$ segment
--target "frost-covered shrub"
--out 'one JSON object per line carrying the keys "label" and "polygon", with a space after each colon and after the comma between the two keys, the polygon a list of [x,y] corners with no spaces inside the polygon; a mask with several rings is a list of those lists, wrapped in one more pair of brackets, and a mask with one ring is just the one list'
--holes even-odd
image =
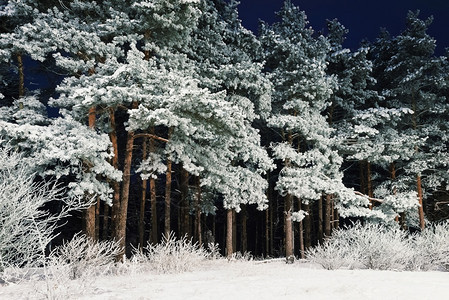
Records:
{"label": "frost-covered shrub", "polygon": [[352,227],[335,231],[330,239],[325,241],[324,244],[310,250],[306,254],[309,260],[319,264],[328,269],[335,269],[344,267],[351,268],[365,268],[385,270],[389,269],[402,270],[406,268],[408,262],[413,256],[413,250],[408,240],[407,234],[398,228],[388,228],[378,224],[372,224],[362,225],[359,222]]}
{"label": "frost-covered shrub", "polygon": [[189,271],[191,270],[201,262],[207,259],[208,255],[207,251],[200,247],[195,243],[185,237],[177,240],[173,232],[168,237],[164,237],[161,243],[156,245],[148,244],[140,254],[136,253],[139,261],[148,265],[150,269],[158,273],[179,273]]}
{"label": "frost-covered shrub", "polygon": [[[88,204],[74,198],[69,199],[63,196],[61,189],[51,182],[36,182],[30,166],[28,166],[22,154],[14,150],[6,143],[0,139],[0,272],[8,267],[18,266],[23,267],[42,266],[45,262],[45,249],[48,243],[54,238],[56,229],[59,221],[67,216],[70,211],[85,208]],[[58,201],[63,204],[61,210],[55,214],[45,210],[45,205],[54,201]]]}
{"label": "frost-covered shrub", "polygon": [[436,224],[431,224],[424,230],[420,233],[415,234],[411,240],[412,247],[414,248],[414,255],[409,264],[409,269],[414,270],[422,270],[426,271],[428,270],[443,269],[449,272],[449,221]]}
{"label": "frost-covered shrub", "polygon": [[114,241],[95,241],[81,234],[76,234],[71,240],[56,248],[50,255],[51,266],[55,268],[65,269],[70,279],[77,279],[86,276],[95,276],[106,272],[114,263],[116,257],[122,252],[118,242]]}
{"label": "frost-covered shrub", "polygon": [[335,232],[334,236],[330,239],[325,241],[323,244],[313,248],[308,249],[306,252],[306,257],[310,262],[319,264],[324,268],[328,270],[332,270],[342,268],[348,268],[352,269],[358,262],[358,256],[359,258],[358,249],[351,248],[351,245],[347,243],[345,238],[342,234],[342,230]]}
{"label": "frost-covered shrub", "polygon": [[208,249],[207,257],[212,260],[217,259],[221,257],[219,245],[220,244],[211,242],[207,244],[207,251]]}

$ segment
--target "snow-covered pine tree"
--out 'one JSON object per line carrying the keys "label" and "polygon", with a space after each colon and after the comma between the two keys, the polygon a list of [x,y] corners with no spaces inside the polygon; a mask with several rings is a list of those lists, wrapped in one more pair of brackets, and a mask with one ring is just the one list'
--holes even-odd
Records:
{"label": "snow-covered pine tree", "polygon": [[[26,91],[25,86],[26,77],[21,62],[24,56],[40,62],[44,61],[49,53],[56,50],[65,36],[60,32],[54,30],[47,24],[61,22],[61,18],[56,9],[46,11],[45,9],[53,4],[51,0],[41,3],[37,1],[9,1],[7,5],[2,8],[2,17],[14,20],[10,23],[11,29],[1,35],[2,51],[2,59],[7,62],[17,55],[19,82],[18,98],[11,102],[12,95],[5,99],[6,103],[13,103],[8,107],[3,107],[1,111],[6,112],[2,118],[1,135],[17,147],[28,153],[27,159],[35,159],[34,172],[38,172],[43,177],[51,175],[58,179],[63,178],[69,178],[69,194],[76,196],[89,192],[97,194],[104,200],[109,201],[110,190],[106,182],[96,179],[101,177],[108,178],[118,178],[119,174],[110,167],[106,160],[110,155],[109,145],[104,135],[85,131],[83,125],[71,117],[48,119],[46,110],[38,91],[30,92]],[[89,175],[81,164],[88,164],[93,170]],[[79,133],[78,141],[73,138]]]}
{"label": "snow-covered pine tree", "polygon": [[[387,169],[396,162],[406,159],[411,155],[411,151],[404,151],[406,140],[401,138],[396,126],[404,116],[408,115],[411,111],[406,108],[390,108],[382,107],[383,99],[375,89],[376,82],[372,74],[372,62],[368,59],[369,47],[364,46],[353,53],[348,49],[341,47],[347,31],[337,20],[328,21],[328,36],[332,49],[328,56],[329,67],[327,72],[337,77],[339,88],[331,97],[332,103],[329,110],[331,124],[336,130],[336,136],[339,141],[339,151],[347,161],[358,161],[360,168],[360,186],[353,184],[365,197],[370,199],[370,210],[366,209],[357,205],[353,206],[356,210],[345,209],[345,216],[360,216],[370,219],[382,220],[384,222],[392,222],[399,213],[414,207],[410,202],[410,192],[391,190],[390,194],[375,195],[381,198],[385,197],[398,199],[394,206],[374,203],[374,185],[371,167]],[[389,177],[385,182],[392,182]],[[378,183],[379,187],[385,183]],[[380,175],[376,178],[385,178]],[[347,205],[348,208],[353,205]]]}
{"label": "snow-covered pine tree", "polygon": [[274,87],[272,104],[273,113],[268,123],[270,127],[277,130],[283,140],[272,144],[273,155],[283,166],[276,184],[276,188],[281,195],[285,197],[284,207],[286,235],[285,239],[286,257],[293,257],[293,243],[292,220],[301,221],[305,215],[304,211],[293,212],[293,202],[295,198],[305,204],[318,199],[324,194],[339,194],[344,199],[349,197],[354,198],[342,184],[342,175],[339,170],[342,160],[335,149],[331,137],[332,131],[324,115],[325,110],[330,104],[329,98],[336,87],[336,82],[334,78],[326,74],[326,57],[330,47],[328,41],[322,35],[315,37],[313,29],[309,27],[306,14],[289,1],[285,1],[283,6],[278,14],[280,21],[270,25],[262,23],[260,37],[264,50],[266,62],[266,69]]}
{"label": "snow-covered pine tree", "polygon": [[[95,20],[88,24],[88,28],[97,28],[92,32],[99,37],[98,42],[105,45],[109,51],[103,52],[95,62],[95,71],[67,78],[59,88],[61,96],[53,102],[54,105],[66,107],[73,114],[81,116],[92,107],[102,108],[97,113],[97,117],[102,123],[98,125],[99,129],[109,133],[114,149],[115,157],[112,164],[117,167],[118,158],[117,129],[120,125],[115,123],[119,115],[121,122],[126,121],[130,109],[137,109],[141,103],[147,101],[162,90],[168,90],[167,82],[156,81],[159,86],[148,87],[154,83],[146,74],[153,74],[159,70],[159,64],[163,65],[168,68],[171,54],[177,47],[181,48],[188,40],[189,32],[195,25],[199,11],[195,7],[197,1],[180,1],[135,1],[131,3],[123,1],[105,1],[99,4],[95,2],[89,4],[80,2],[75,5],[80,9],[93,9],[97,14]],[[168,140],[146,132],[135,132],[128,127],[124,154],[122,186],[120,191],[118,184],[114,184],[114,194],[112,219],[114,224],[113,236],[125,246],[127,213],[132,165],[133,149],[135,140],[141,136],[164,141]],[[67,67],[76,66],[78,62],[72,58],[68,58],[63,55],[59,55],[58,60]],[[145,79],[151,80],[144,87],[140,86]],[[145,97],[147,91],[154,88],[154,91]]]}
{"label": "snow-covered pine tree", "polygon": [[[395,186],[396,190],[415,190],[418,197],[419,206],[417,219],[413,215],[409,223],[413,226],[424,228],[425,224],[424,205],[423,201],[435,190],[445,186],[447,179],[445,172],[438,172],[447,161],[446,146],[447,134],[445,118],[447,111],[446,97],[440,92],[447,85],[444,76],[444,70],[445,58],[435,56],[436,41],[426,32],[432,21],[431,17],[425,20],[419,19],[419,11],[408,13],[406,20],[406,29],[396,37],[391,38],[385,33],[377,42],[373,50],[374,55],[375,73],[378,83],[378,87],[385,99],[384,107],[389,108],[413,111],[403,121],[397,124],[396,131],[400,133],[401,140],[407,140],[398,151],[409,153],[408,157],[402,161],[400,166],[404,171],[396,178]],[[427,187],[427,194],[423,189]]]}
{"label": "snow-covered pine tree", "polygon": [[[197,78],[201,87],[206,88],[213,92],[225,92],[225,101],[243,113],[241,127],[233,130],[233,137],[226,138],[230,143],[226,146],[234,152],[233,157],[229,161],[230,165],[219,174],[214,171],[207,171],[200,175],[221,183],[210,187],[223,196],[225,209],[240,211],[240,204],[257,204],[259,209],[265,209],[267,200],[264,191],[266,187],[266,182],[261,175],[270,168],[272,163],[265,150],[261,147],[259,132],[252,126],[255,120],[267,117],[270,110],[270,98],[271,88],[270,83],[262,73],[262,64],[255,61],[256,54],[260,51],[260,44],[253,33],[243,27],[239,18],[237,8],[238,2],[234,1],[227,3],[221,0],[213,1],[206,0],[201,2],[202,15],[199,21],[199,26],[194,32],[190,46],[185,53],[195,62]],[[227,254],[231,255],[236,249],[232,249],[232,226],[227,227]],[[236,214],[229,212],[226,216],[231,217]],[[228,224],[232,224],[232,220],[228,220]]]}

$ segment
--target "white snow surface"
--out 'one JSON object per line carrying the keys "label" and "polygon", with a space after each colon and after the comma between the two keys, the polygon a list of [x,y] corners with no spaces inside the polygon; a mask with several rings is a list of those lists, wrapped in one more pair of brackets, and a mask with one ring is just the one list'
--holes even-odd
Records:
{"label": "white snow surface", "polygon": [[[207,262],[193,271],[179,274],[165,274],[143,273],[128,275],[97,277],[93,283],[78,289],[73,281],[66,289],[71,289],[63,299],[165,299],[169,300],[180,299],[224,299],[229,300],[246,299],[268,300],[281,299],[386,299],[446,299],[449,292],[449,272],[405,272],[366,270],[339,270],[329,271],[308,263],[298,262],[288,266],[283,260],[259,261],[229,261],[222,259]],[[21,282],[23,283],[0,286],[0,299],[39,299],[39,290],[44,290],[45,282]],[[80,282],[79,287],[84,286]]]}

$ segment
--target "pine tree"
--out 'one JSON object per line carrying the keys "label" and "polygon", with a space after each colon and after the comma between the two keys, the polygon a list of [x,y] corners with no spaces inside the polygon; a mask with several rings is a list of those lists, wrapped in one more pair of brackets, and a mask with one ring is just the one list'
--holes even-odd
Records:
{"label": "pine tree", "polygon": [[336,83],[334,78],[326,74],[326,56],[329,49],[329,42],[322,36],[315,37],[314,32],[308,25],[306,14],[290,2],[286,0],[278,15],[281,20],[270,26],[262,22],[260,38],[264,47],[267,73],[274,86],[272,106],[273,114],[269,120],[268,125],[277,130],[282,138],[281,142],[272,145],[273,156],[283,163],[283,167],[279,174],[276,189],[284,197],[285,235],[286,258],[293,257],[293,247],[292,220],[301,221],[305,215],[305,211],[293,212],[293,200],[295,196],[305,204],[320,198],[323,193],[328,194],[338,193],[345,197],[354,198],[341,183],[342,176],[339,170],[342,160],[334,148],[331,137],[332,131],[324,115],[324,110],[330,105],[329,98],[336,87]]}
{"label": "pine tree", "polygon": [[[375,62],[375,72],[378,78],[378,85],[382,90],[386,107],[396,109],[406,109],[411,112],[402,122],[396,125],[396,131],[401,133],[401,140],[407,140],[398,151],[408,153],[407,157],[402,156],[401,167],[405,172],[396,178],[395,186],[398,191],[405,190],[416,191],[419,205],[417,222],[413,224],[413,219],[408,221],[413,226],[424,228],[425,224],[423,200],[427,197],[423,194],[423,186],[428,186],[429,192],[436,189],[445,180],[436,179],[434,169],[438,169],[441,162],[446,161],[445,155],[438,154],[445,148],[444,138],[445,134],[444,115],[447,110],[445,99],[441,94],[441,90],[445,85],[443,73],[443,67],[445,59],[434,55],[436,44],[435,40],[426,33],[433,19],[419,20],[419,12],[409,12],[407,16],[406,29],[398,36],[390,38],[386,33],[380,38],[374,48]],[[440,156],[437,160],[431,159],[436,155]]]}

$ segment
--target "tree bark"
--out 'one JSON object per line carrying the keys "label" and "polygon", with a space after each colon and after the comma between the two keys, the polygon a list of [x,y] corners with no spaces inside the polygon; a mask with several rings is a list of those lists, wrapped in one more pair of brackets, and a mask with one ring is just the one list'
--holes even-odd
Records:
{"label": "tree bark", "polygon": [[125,157],[123,170],[122,183],[121,195],[120,200],[120,211],[118,217],[118,221],[117,226],[115,232],[115,238],[119,243],[122,250],[117,259],[122,260],[125,253],[126,241],[126,232],[127,214],[130,186],[131,172],[132,160],[134,141],[134,132],[130,131],[127,136],[127,141],[125,151]]}
{"label": "tree bark", "polygon": [[[22,55],[21,53],[17,53],[18,69],[19,80],[18,95],[19,98],[23,97],[25,95],[24,78],[24,67]],[[19,105],[19,109],[23,109],[23,102],[20,102]]]}
{"label": "tree bark", "polygon": [[97,242],[100,238],[100,211],[101,201],[98,196],[97,198],[95,208],[95,213],[94,217],[95,223],[95,240],[97,240]]}
{"label": "tree bark", "polygon": [[171,213],[170,208],[171,210],[171,185],[172,181],[171,177],[172,169],[172,161],[169,159],[167,159],[166,183],[165,192],[165,205],[164,226],[164,235],[167,239],[171,231],[170,225],[171,221],[170,217]]}
{"label": "tree bark", "polygon": [[109,210],[110,212],[109,206],[108,204],[104,203],[103,212],[103,221],[102,238],[103,240],[107,240],[109,237]]}
{"label": "tree bark", "polygon": [[[374,197],[373,190],[371,174],[371,164],[368,160],[366,163],[367,169],[367,185],[368,195],[371,199],[372,198]],[[371,200],[370,199],[370,203],[369,207],[372,211],[373,207],[373,204]]]}
{"label": "tree bark", "polygon": [[[421,175],[417,173],[417,182],[416,180],[419,205],[418,211],[420,227],[422,231],[425,227],[424,211],[423,202],[423,193],[422,188]],[[413,128],[416,131],[418,127],[416,118],[417,112],[416,101],[415,96],[415,92],[412,92],[412,106],[414,113],[412,116]],[[419,152],[418,146],[415,146],[415,153]]]}
{"label": "tree bark", "polygon": [[[113,199],[111,213],[111,217],[112,237],[118,237],[116,231],[118,227],[119,218],[120,214],[120,184],[116,181],[112,181],[113,195]],[[117,170],[119,169],[118,162],[118,141],[116,128],[115,113],[114,109],[110,107],[109,111],[109,115],[110,131],[109,135],[111,143],[112,143],[114,156],[112,158],[112,166]]]}
{"label": "tree bark", "polygon": [[126,142],[125,155],[125,160],[123,165],[122,188],[120,199],[120,209],[116,226],[115,234],[115,238],[119,243],[122,250],[117,259],[122,260],[125,253],[126,239],[126,223],[128,215],[128,208],[129,192],[131,181],[131,166],[133,153],[134,141],[134,132],[130,131],[129,130]]}
{"label": "tree bark", "polygon": [[423,205],[423,193],[422,188],[421,177],[419,174],[417,177],[417,188],[419,204],[420,205],[418,209],[419,219],[420,227],[422,231],[425,227],[425,223]]}
{"label": "tree bark", "polygon": [[232,209],[228,209],[227,212],[227,217],[226,236],[226,255],[228,259],[232,257],[233,251],[233,211]]}
{"label": "tree bark", "polygon": [[242,253],[248,252],[247,251],[247,238],[248,240],[247,231],[247,210],[246,205],[242,205],[242,208],[240,213],[241,219],[242,230],[241,233],[241,243]]}
{"label": "tree bark", "polygon": [[201,184],[200,178],[199,175],[196,179],[196,185],[195,206],[195,226],[194,230],[195,234],[195,238],[201,248],[202,244],[202,237],[201,216]]}
{"label": "tree bark", "polygon": [[[164,227],[164,234],[167,239],[170,234],[171,228],[171,196],[172,174],[172,162],[170,158],[170,155],[168,155],[167,160],[166,180],[165,195],[165,206]],[[173,132],[173,128],[169,128],[168,135],[168,139],[169,141]]]}
{"label": "tree bark", "polygon": [[293,196],[289,194],[285,197],[284,222],[285,222],[285,249],[286,253],[285,253],[287,261],[290,262],[290,260],[294,259],[293,235],[292,222],[291,215],[292,217],[292,202]]}
{"label": "tree bark", "polygon": [[182,167],[181,174],[181,182],[180,186],[181,196],[181,206],[180,211],[181,219],[180,221],[181,225],[181,229],[180,231],[182,235],[188,238],[192,237],[191,236],[190,223],[190,213],[189,215],[190,208],[188,195],[189,189],[189,173],[183,168]]}
{"label": "tree bark", "polygon": [[304,243],[305,249],[307,249],[311,247],[312,243],[312,215],[310,209],[310,205],[306,204],[303,205],[304,209],[304,210],[307,214],[303,220],[304,232]]}
{"label": "tree bark", "polygon": [[359,160],[360,180],[360,192],[363,194],[367,194],[366,187],[366,177],[365,173],[366,161],[364,160]]}
{"label": "tree bark", "polygon": [[[158,230],[157,205],[156,182],[156,180],[152,177],[150,177],[149,180],[150,195],[151,217],[151,243],[153,244],[157,244],[158,242]],[[152,138],[149,141],[149,151],[150,153],[154,153],[155,149],[155,142]],[[156,133],[155,132],[154,128],[150,128],[150,133],[154,135]]]}
{"label": "tree bark", "polygon": [[237,223],[236,212],[234,209],[232,212],[232,238],[233,248],[236,253],[237,250]]}
{"label": "tree bark", "polygon": [[[139,247],[141,250],[144,246],[145,240],[145,211],[146,201],[147,185],[147,181],[148,180],[144,179],[142,180],[140,204],[139,225]],[[142,149],[142,161],[145,161],[147,158],[147,138],[143,138]]]}
{"label": "tree bark", "polygon": [[332,196],[330,195],[326,195],[325,207],[324,224],[324,230],[325,236],[326,238],[330,237],[331,233],[331,225],[330,221],[331,207]]}
{"label": "tree bark", "polygon": [[[97,240],[96,231],[96,205],[94,204],[89,207],[85,210],[84,217],[85,221],[84,222],[85,226],[84,230],[87,237],[91,238],[93,240]],[[89,108],[88,115],[88,125],[91,130],[95,130],[96,114],[96,109],[94,106]],[[88,200],[95,196],[93,195],[87,195]]]}
{"label": "tree bark", "polygon": [[319,244],[322,244],[323,242],[323,203],[323,196],[321,196],[318,200],[318,238]]}
{"label": "tree bark", "polygon": [[[303,220],[299,222],[299,240],[300,254],[300,258],[303,259],[305,258],[305,248],[304,229],[304,225],[303,221],[305,220]],[[298,198],[298,209],[301,210],[302,208],[302,203],[301,199]]]}

